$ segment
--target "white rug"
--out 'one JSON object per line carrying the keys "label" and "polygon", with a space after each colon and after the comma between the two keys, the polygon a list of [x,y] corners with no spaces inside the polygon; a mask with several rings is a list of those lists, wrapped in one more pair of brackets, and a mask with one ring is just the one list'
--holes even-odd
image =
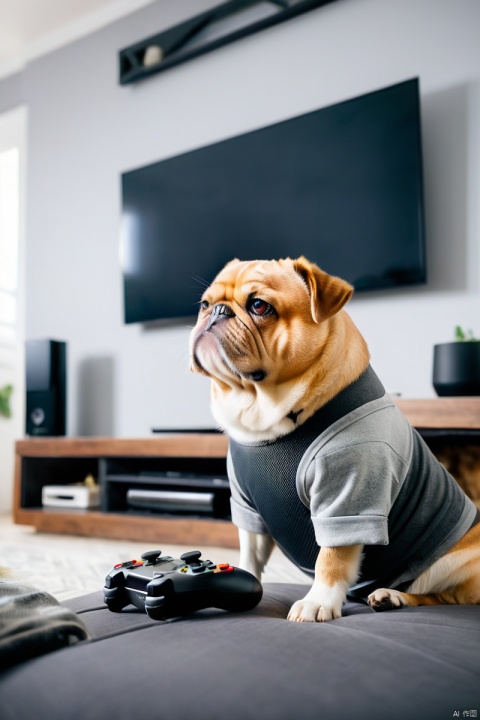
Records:
{"label": "white rug", "polygon": [[[201,549],[203,557],[218,563],[226,561],[237,567],[239,556],[238,550],[215,547],[192,547],[162,544],[156,547],[137,542],[41,533],[30,527],[13,524],[9,516],[0,516],[0,566],[10,568],[33,586],[46,590],[60,601],[102,589],[105,575],[116,563],[140,557],[145,550],[160,549],[166,554],[177,557],[188,550]],[[296,568],[279,550],[275,548],[264,575],[263,582],[310,582],[309,578]]]}

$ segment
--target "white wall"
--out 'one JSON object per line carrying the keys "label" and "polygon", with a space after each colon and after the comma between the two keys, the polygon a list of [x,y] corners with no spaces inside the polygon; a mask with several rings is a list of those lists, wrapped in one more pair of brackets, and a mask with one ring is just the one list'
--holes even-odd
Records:
{"label": "white wall", "polygon": [[69,340],[69,432],[145,436],[153,425],[167,427],[210,426],[208,382],[187,372],[188,327],[153,329],[123,325],[121,279],[118,260],[120,201],[119,172],[419,75],[422,100],[427,232],[430,279],[427,287],[360,297],[351,301],[350,312],[369,341],[374,366],[389,390],[402,392],[407,397],[431,397],[432,345],[451,339],[455,323],[480,331],[480,42],[480,4],[475,0],[341,0],[131,86],[117,85],[117,50],[217,3],[198,0],[162,0],[123,20],[30,64],[22,75],[22,94],[29,108],[29,143],[27,309],[27,336]]}

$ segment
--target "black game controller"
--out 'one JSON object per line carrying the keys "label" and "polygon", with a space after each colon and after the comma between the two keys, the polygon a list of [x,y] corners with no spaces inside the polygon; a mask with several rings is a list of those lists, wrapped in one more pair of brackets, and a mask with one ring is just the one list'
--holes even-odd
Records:
{"label": "black game controller", "polygon": [[162,555],[160,550],[143,553],[140,560],[133,560],[115,565],[106,577],[103,593],[105,602],[110,611],[119,612],[130,603],[147,613],[151,619],[162,620],[187,615],[198,610],[212,607],[234,612],[239,612],[252,609],[260,602],[263,592],[260,582],[250,573],[225,563],[217,565],[208,560],[200,560],[201,551],[191,551],[183,554],[180,559]]}

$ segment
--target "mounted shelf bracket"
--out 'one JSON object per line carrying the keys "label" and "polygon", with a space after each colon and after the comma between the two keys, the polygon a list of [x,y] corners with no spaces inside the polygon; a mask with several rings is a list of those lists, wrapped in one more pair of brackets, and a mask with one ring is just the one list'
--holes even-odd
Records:
{"label": "mounted shelf bracket", "polygon": [[120,51],[119,56],[120,84],[124,85],[140,80],[211,51],[249,35],[330,3],[335,0],[230,0],[177,25]]}

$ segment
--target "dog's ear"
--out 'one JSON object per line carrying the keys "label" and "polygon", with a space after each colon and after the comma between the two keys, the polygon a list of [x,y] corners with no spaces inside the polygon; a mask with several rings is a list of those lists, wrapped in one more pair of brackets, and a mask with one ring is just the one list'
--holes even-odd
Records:
{"label": "dog's ear", "polygon": [[226,263],[226,264],[222,269],[222,271],[240,262],[242,262],[237,258],[235,258]]}
{"label": "dog's ear", "polygon": [[330,275],[322,270],[316,265],[308,261],[305,257],[301,257],[293,261],[294,270],[300,275],[307,285],[311,300],[311,308],[312,316],[315,322],[319,323],[335,315],[350,299],[353,293],[354,288],[348,283],[340,278]]}

